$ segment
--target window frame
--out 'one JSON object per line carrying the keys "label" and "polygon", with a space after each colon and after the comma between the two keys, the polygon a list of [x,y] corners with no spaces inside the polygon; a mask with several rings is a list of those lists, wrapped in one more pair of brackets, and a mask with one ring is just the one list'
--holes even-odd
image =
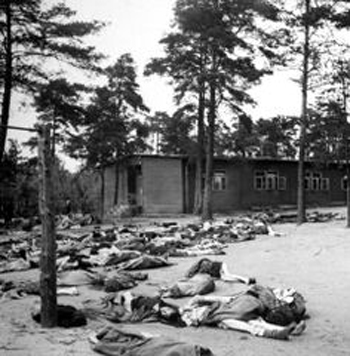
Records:
{"label": "window frame", "polygon": [[218,192],[227,190],[227,172],[224,170],[215,170],[213,173],[212,183],[212,187],[213,191]]}
{"label": "window frame", "polygon": [[[265,180],[265,172],[260,170],[254,172],[254,190],[260,190],[258,191],[265,190],[266,183]],[[259,185],[258,183],[259,181]]]}
{"label": "window frame", "polygon": [[316,192],[319,191],[329,191],[330,189],[330,178],[328,177],[324,177],[322,172],[316,171],[315,172],[311,171],[306,171],[304,177],[304,186],[305,190],[310,191]]}
{"label": "window frame", "polygon": [[277,171],[268,170],[265,174],[266,184],[266,190],[277,190],[278,186],[278,179],[279,175]]}
{"label": "window frame", "polygon": [[261,191],[278,191],[287,189],[287,178],[284,176],[280,176],[279,170],[266,169],[268,170],[254,170],[254,180],[253,184],[254,186],[254,190]]}
{"label": "window frame", "polygon": [[348,179],[347,175],[344,175],[341,179],[341,189],[346,192],[347,191],[348,183]]}

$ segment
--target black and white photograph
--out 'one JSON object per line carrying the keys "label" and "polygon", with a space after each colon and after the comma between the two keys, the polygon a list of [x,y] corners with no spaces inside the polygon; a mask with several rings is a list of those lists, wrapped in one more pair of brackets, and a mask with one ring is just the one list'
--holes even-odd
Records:
{"label": "black and white photograph", "polygon": [[350,0],[0,0],[0,356],[257,356],[349,356],[350,349],[350,203]]}

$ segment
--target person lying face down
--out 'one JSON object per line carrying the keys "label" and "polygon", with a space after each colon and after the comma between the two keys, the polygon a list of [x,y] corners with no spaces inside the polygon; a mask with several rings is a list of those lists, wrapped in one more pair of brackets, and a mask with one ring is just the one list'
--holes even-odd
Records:
{"label": "person lying face down", "polygon": [[244,283],[249,285],[256,283],[255,278],[249,277],[245,277],[238,275],[233,274],[229,272],[228,268],[226,263],[221,261],[213,261],[208,258],[202,258],[191,267],[186,274],[185,277],[190,278],[197,274],[209,274],[211,277],[223,280],[223,281]]}

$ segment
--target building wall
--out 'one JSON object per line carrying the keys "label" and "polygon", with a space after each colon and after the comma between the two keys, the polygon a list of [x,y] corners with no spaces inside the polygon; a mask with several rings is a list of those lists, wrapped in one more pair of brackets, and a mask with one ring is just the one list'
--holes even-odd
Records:
{"label": "building wall", "polygon": [[178,158],[155,157],[147,156],[142,158],[142,194],[143,204],[142,208],[144,213],[148,214],[153,213],[182,213],[184,210],[184,185],[183,178],[182,159]]}
{"label": "building wall", "polygon": [[[213,208],[214,212],[227,212],[240,209],[248,209],[254,207],[293,205],[297,204],[297,187],[298,162],[294,161],[282,161],[269,159],[253,160],[216,160],[214,164],[214,172],[226,172],[226,189],[221,191],[213,190]],[[344,169],[340,169],[337,165],[331,165],[325,166],[306,163],[305,170],[314,173],[321,174],[322,179],[329,181],[329,189],[305,189],[305,201],[308,206],[318,205],[329,205],[335,203],[345,203],[345,192],[341,187],[341,180],[345,173]],[[285,184],[284,189],[282,185],[273,189],[257,189],[255,179],[257,172],[276,172],[280,180],[284,180]]]}
{"label": "building wall", "polygon": [[[271,206],[296,204],[297,194],[297,164],[294,162],[287,162],[269,161],[262,160],[260,161],[249,161],[241,168],[240,181],[242,182],[242,186],[240,198],[240,206],[245,209],[257,206]],[[285,179],[286,185],[286,189],[257,189],[255,179],[257,172],[271,172],[271,171],[279,173],[278,174],[279,179]]]}
{"label": "building wall", "polygon": [[346,175],[346,168],[345,166],[343,167],[338,167],[337,169],[333,168],[327,173],[330,179],[330,200],[334,203],[342,203],[340,204],[346,203],[346,192],[347,191],[342,188],[342,180]]}
{"label": "building wall", "polygon": [[241,173],[240,169],[244,168],[243,166],[223,161],[218,161],[214,163],[214,173],[220,172],[226,174],[226,189],[219,191],[214,189],[212,193],[213,201],[213,212],[223,212],[240,209],[240,207],[242,188],[242,183],[240,179]]}
{"label": "building wall", "polygon": [[[235,159],[216,159],[214,163],[214,172],[225,175],[225,189],[221,190],[213,189],[213,212],[228,212],[247,209],[255,207],[274,207],[286,205],[297,205],[297,183],[298,161],[285,161],[269,159],[249,159],[245,160]],[[136,204],[144,214],[159,214],[192,212],[195,188],[195,166],[179,157],[147,156],[142,156],[136,161],[129,160],[119,167],[119,181],[118,204],[127,203],[131,192],[136,198]],[[346,200],[346,191],[342,189],[341,182],[346,173],[345,168],[337,165],[318,165],[305,163],[305,171],[320,173],[323,179],[329,180],[329,189],[311,189],[305,190],[305,201],[308,206],[320,205],[344,204]],[[105,192],[104,207],[105,215],[115,207],[116,169],[113,165],[105,170]],[[257,172],[277,172],[278,176],[285,181],[285,187],[281,189],[257,189],[255,179]],[[139,168],[135,171],[135,161]]]}
{"label": "building wall", "polygon": [[[280,163],[273,162],[246,160],[217,160],[214,165],[214,176],[216,172],[225,172],[227,180],[226,183],[226,189],[221,191],[213,190],[213,205],[214,211],[221,212],[240,209],[248,209],[255,206],[290,204],[296,200],[296,184],[294,188],[294,183],[296,179],[296,171],[288,164],[281,166]],[[277,171],[282,176],[289,176],[286,178],[292,186],[292,189],[281,190],[275,189],[271,190],[263,189],[259,190],[255,188],[254,178],[256,171]]]}
{"label": "building wall", "polygon": [[306,200],[307,204],[312,205],[318,205],[345,204],[346,202],[346,191],[342,189],[342,179],[346,174],[346,170],[345,166],[334,164],[315,165],[307,164],[305,166],[305,170],[308,171],[319,173],[323,176],[321,177],[329,180],[329,189],[323,190],[306,190]]}

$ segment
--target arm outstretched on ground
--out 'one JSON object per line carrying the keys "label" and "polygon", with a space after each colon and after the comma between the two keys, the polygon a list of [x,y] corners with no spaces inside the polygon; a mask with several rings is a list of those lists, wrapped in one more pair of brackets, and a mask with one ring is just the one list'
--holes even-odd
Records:
{"label": "arm outstretched on ground", "polygon": [[250,285],[248,284],[252,284],[256,283],[256,282],[255,278],[243,277],[244,276],[237,275],[230,273],[226,264],[223,261],[220,273],[221,274],[221,278],[223,281],[236,282],[244,283]]}

